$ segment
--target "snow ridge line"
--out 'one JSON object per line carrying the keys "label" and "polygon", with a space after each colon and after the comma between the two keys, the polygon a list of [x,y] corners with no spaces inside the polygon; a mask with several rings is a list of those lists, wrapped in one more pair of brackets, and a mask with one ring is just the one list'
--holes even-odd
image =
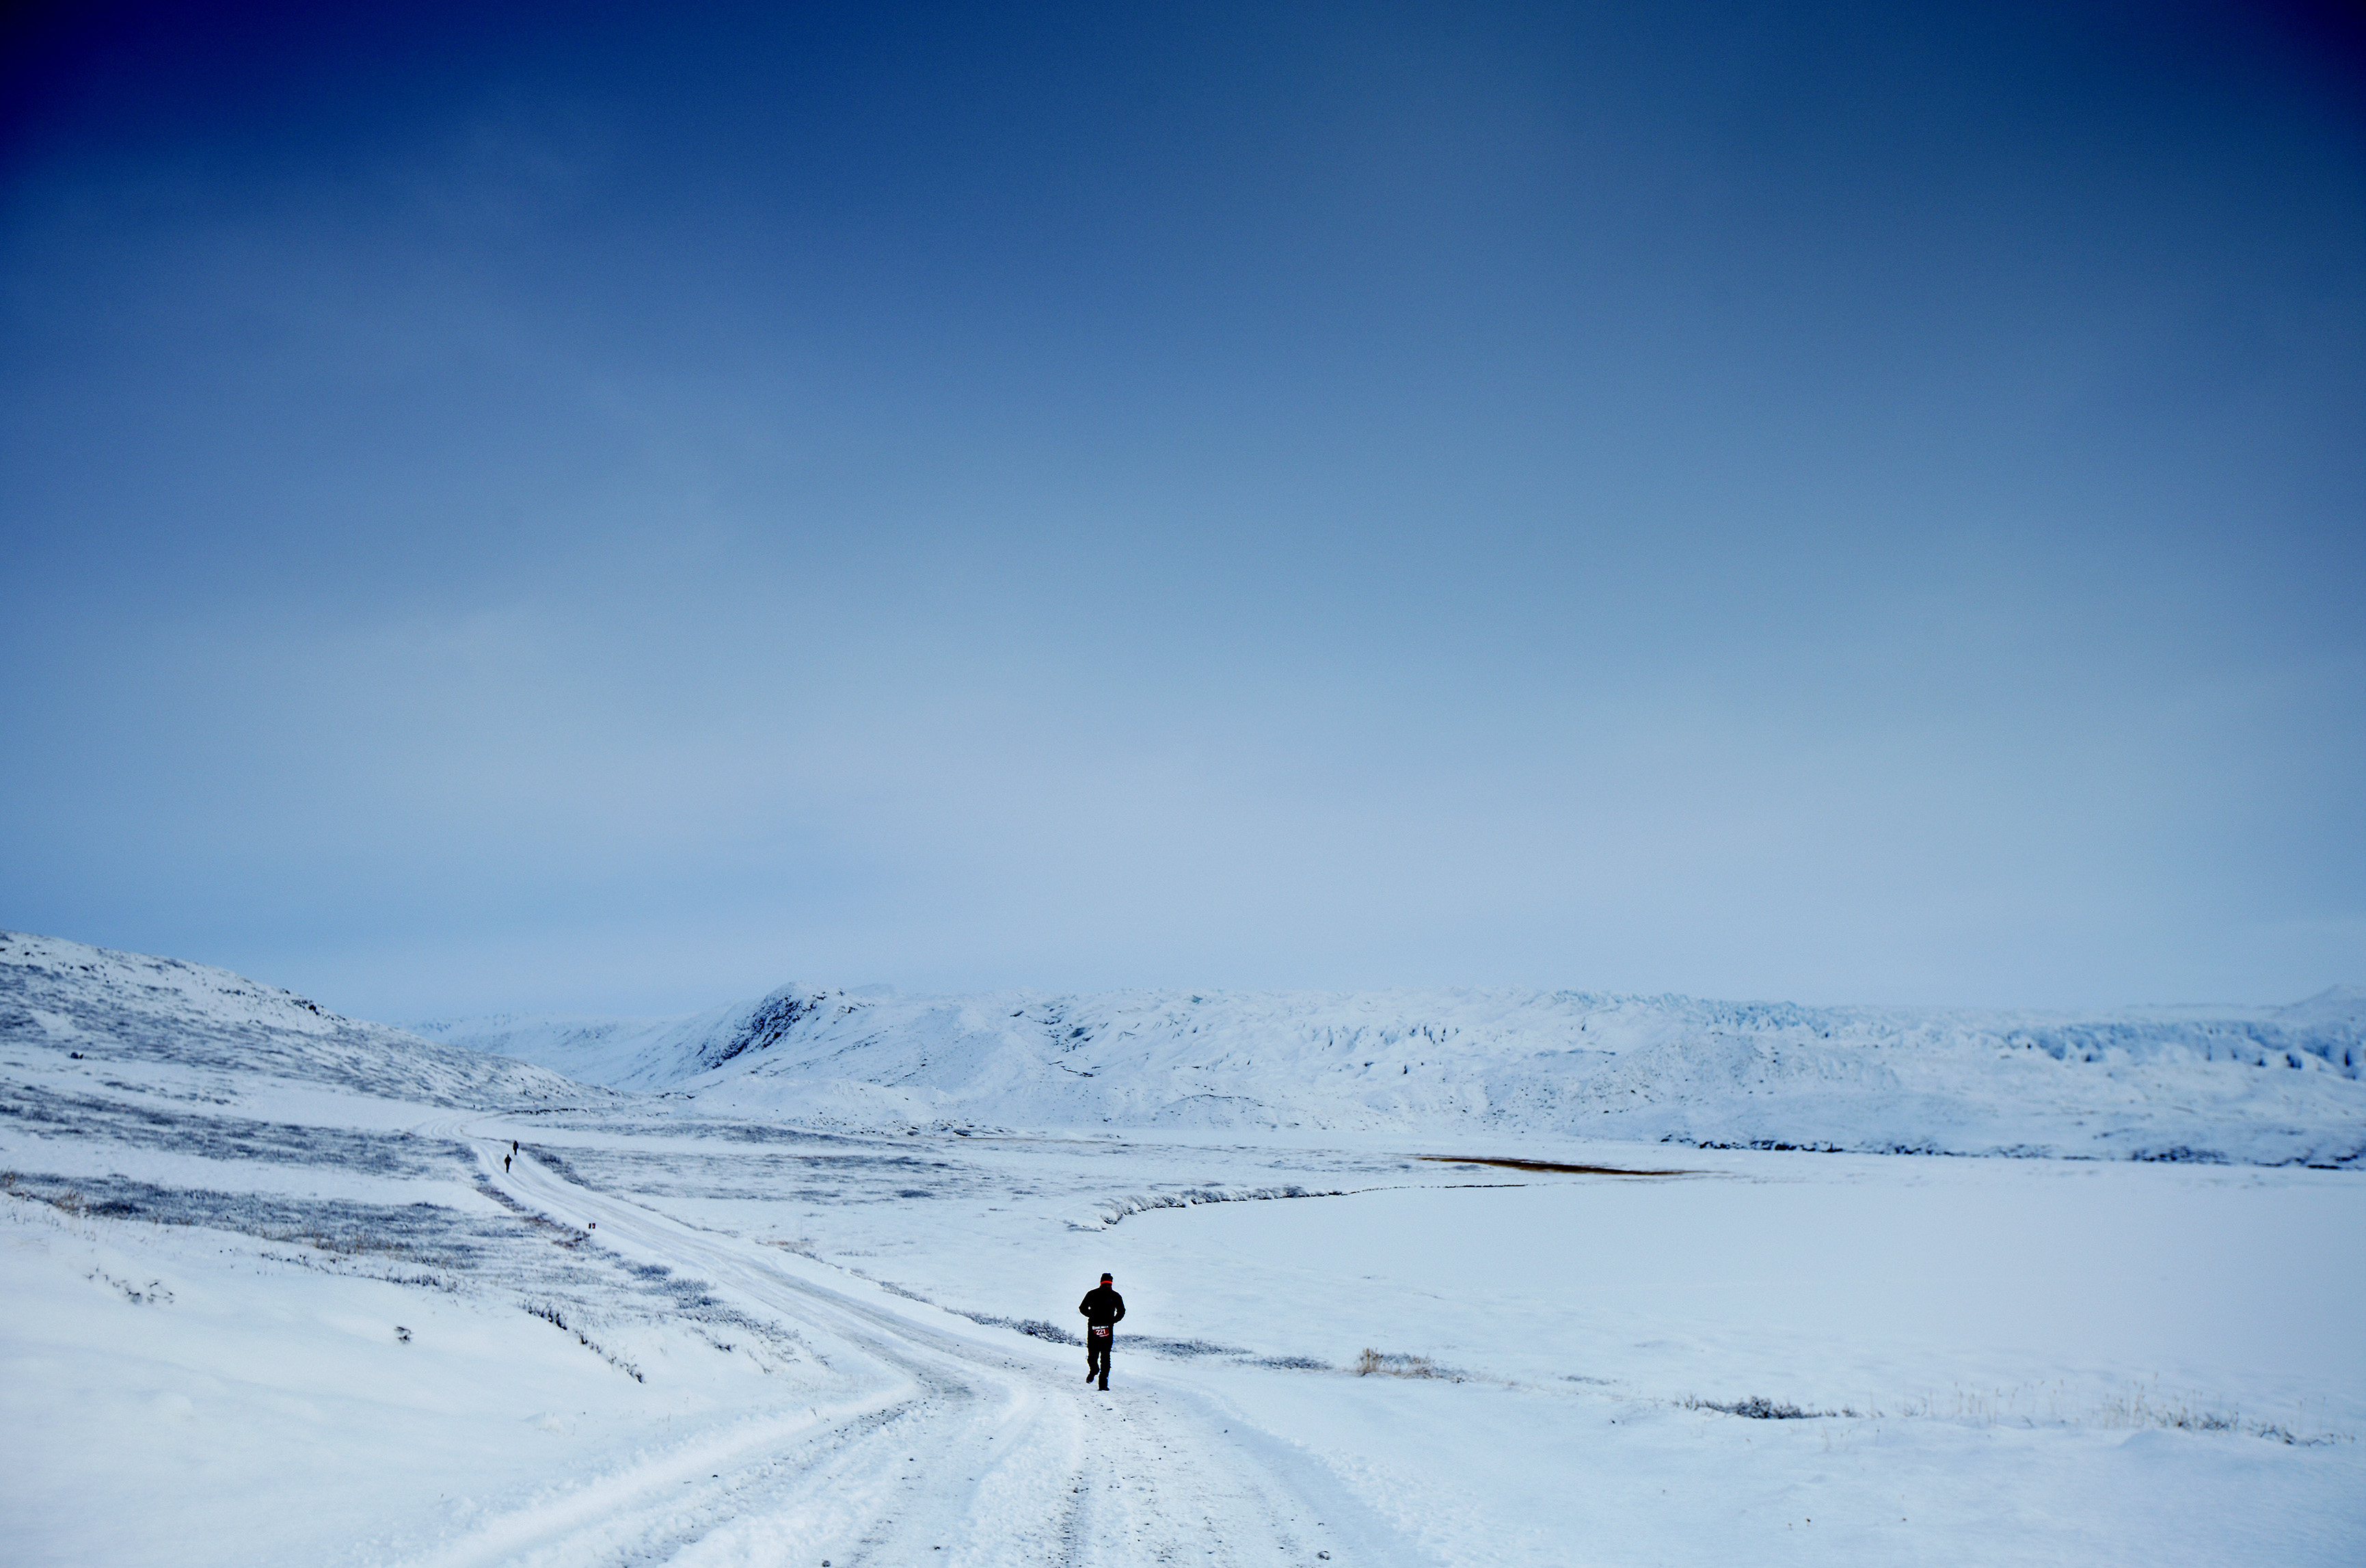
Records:
{"label": "snow ridge line", "polygon": [[1098,1225],[1070,1222],[1071,1230],[1102,1230],[1120,1223],[1126,1215],[1156,1210],[1184,1208],[1204,1203],[1353,1196],[1366,1193],[1414,1190],[1453,1190],[1468,1188],[1525,1187],[1529,1182],[1494,1181],[1444,1183],[1384,1183],[1366,1187],[1334,1189],[1311,1189],[1296,1184],[1255,1189],[1196,1188],[1167,1193],[1130,1196],[1100,1201],[1097,1206],[1104,1217]]}
{"label": "snow ridge line", "polygon": [[2329,1153],[2322,1145],[2304,1154],[2281,1158],[2242,1158],[2219,1150],[2183,1144],[2133,1147],[2122,1152],[2097,1153],[2067,1145],[2022,1143],[1954,1149],[1928,1137],[1914,1141],[1864,1139],[1845,1143],[1829,1140],[1788,1141],[1777,1138],[1722,1139],[1686,1136],[1670,1132],[1658,1138],[1661,1144],[1716,1151],[1741,1150],[1987,1159],[2021,1159],[2093,1162],[2112,1161],[2220,1166],[2249,1165],[2266,1168],[2294,1167],[2319,1169],[2349,1169],[2366,1161],[2366,1142],[2356,1143],[2344,1152]]}
{"label": "snow ridge line", "polygon": [[1182,1208],[1210,1203],[1343,1196],[1376,1189],[1342,1189],[1316,1190],[1295,1184],[1252,1189],[1193,1188],[1169,1193],[1138,1194],[1100,1201],[1096,1206],[1102,1217],[1098,1225],[1072,1224],[1071,1229],[1105,1229],[1121,1222],[1126,1215],[1155,1210]]}

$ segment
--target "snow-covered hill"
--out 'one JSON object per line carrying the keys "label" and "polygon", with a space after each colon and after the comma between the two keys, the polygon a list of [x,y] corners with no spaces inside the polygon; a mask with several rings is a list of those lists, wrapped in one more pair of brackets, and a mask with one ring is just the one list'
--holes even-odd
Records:
{"label": "snow-covered hill", "polygon": [[16,932],[0,932],[0,1040],[114,1064],[145,1063],[170,1068],[179,1078],[207,1077],[225,1092],[246,1093],[260,1080],[276,1079],[430,1105],[517,1108],[578,1103],[599,1093],[543,1068],[337,1015],[289,991],[256,983],[225,969]]}
{"label": "snow-covered hill", "polygon": [[218,968],[0,932],[0,1037],[246,1086],[260,1077],[419,1103],[517,1109],[582,1102],[592,1086],[678,1095],[712,1111],[851,1127],[1114,1128],[1569,1140],[2351,1166],[2366,1161],[2366,990],[2342,987],[2282,1009],[2186,1008],[2055,1014],[1837,1008],[1515,991],[1257,994],[1155,992],[914,998],[790,986],[760,999],[672,1021],[512,1017],[422,1024],[411,1032],[338,1017],[302,998]]}
{"label": "snow-covered hill", "polygon": [[756,1001],[670,1021],[510,1017],[415,1026],[431,1038],[515,1055],[599,1084],[683,1094],[715,1109],[775,1113],[838,1126],[1100,1127],[1646,1140],[1692,1145],[2337,1165],[2366,1158],[2366,990],[2343,987],[2284,1008],[2158,1008],[2078,1015],[1849,1008],[1515,991],[1256,994],[1151,992],[907,998],[789,986]]}

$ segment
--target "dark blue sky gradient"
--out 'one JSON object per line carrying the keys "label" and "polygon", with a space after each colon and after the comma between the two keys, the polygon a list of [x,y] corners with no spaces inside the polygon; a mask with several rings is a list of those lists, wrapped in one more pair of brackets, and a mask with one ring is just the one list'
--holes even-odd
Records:
{"label": "dark blue sky gradient", "polygon": [[1572,8],[1261,6],[1114,17],[1087,9],[426,8],[325,19],[300,9],[60,6],[16,26],[0,100],[0,923],[229,964],[381,1017],[512,1006],[670,1010],[803,978],[913,986],[1530,984],[1837,999],[2055,1003],[2294,997],[2366,968],[2366,35],[2341,10],[2249,6]]}

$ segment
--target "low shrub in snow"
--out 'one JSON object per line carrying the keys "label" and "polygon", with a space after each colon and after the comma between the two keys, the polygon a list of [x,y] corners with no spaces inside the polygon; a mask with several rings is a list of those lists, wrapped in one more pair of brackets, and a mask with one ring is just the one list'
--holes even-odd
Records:
{"label": "low shrub in snow", "polygon": [[1008,1327],[1023,1334],[1053,1343],[1079,1347],[1083,1342],[1081,1337],[1067,1329],[1047,1321],[1036,1319],[1015,1320],[993,1314],[962,1312],[962,1315],[984,1325]]}
{"label": "low shrub in snow", "polygon": [[1466,1374],[1456,1370],[1440,1367],[1429,1358],[1417,1355],[1386,1353],[1367,1347],[1359,1355],[1355,1370],[1358,1376],[1381,1375],[1419,1379],[1435,1379],[1455,1382],[1465,1381]]}
{"label": "low shrub in snow", "polygon": [[1704,1409],[1752,1419],[1808,1419],[1855,1415],[1853,1411],[1820,1411],[1805,1409],[1796,1404],[1770,1400],[1761,1395],[1753,1395],[1735,1402],[1724,1403],[1689,1398],[1683,1402],[1685,1408]]}

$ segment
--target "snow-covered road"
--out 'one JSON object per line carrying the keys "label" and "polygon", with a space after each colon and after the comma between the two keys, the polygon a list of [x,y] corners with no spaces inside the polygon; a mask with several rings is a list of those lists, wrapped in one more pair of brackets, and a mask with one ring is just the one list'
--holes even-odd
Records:
{"label": "snow-covered road", "polygon": [[553,1222],[595,1231],[598,1245],[637,1261],[695,1274],[740,1310],[771,1314],[792,1327],[847,1384],[842,1400],[749,1422],[719,1438],[642,1457],[480,1525],[422,1562],[422,1568],[542,1562],[1098,1564],[1348,1562],[1383,1565],[1433,1561],[1396,1537],[1302,1450],[1256,1431],[1178,1382],[1173,1371],[1118,1355],[1113,1389],[1101,1393],[1082,1379],[1079,1356],[1007,1330],[981,1326],[810,1259],[727,1235],[702,1231],[627,1199],[574,1185],[526,1155],[503,1167],[510,1145],[454,1117],[420,1125],[422,1135],[468,1138],[490,1181]]}

